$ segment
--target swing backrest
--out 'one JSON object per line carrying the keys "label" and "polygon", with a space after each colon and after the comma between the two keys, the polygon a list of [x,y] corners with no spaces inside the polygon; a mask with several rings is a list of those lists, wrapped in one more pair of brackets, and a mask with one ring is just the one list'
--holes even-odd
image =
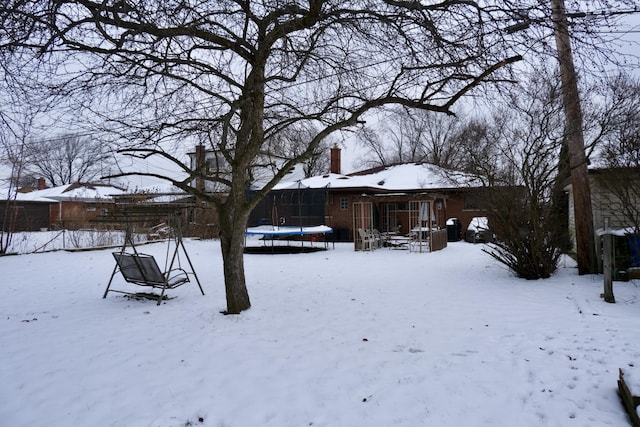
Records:
{"label": "swing backrest", "polygon": [[136,254],[115,252],[113,255],[125,280],[129,282],[144,285],[156,286],[165,284],[165,277],[153,256],[145,254]]}

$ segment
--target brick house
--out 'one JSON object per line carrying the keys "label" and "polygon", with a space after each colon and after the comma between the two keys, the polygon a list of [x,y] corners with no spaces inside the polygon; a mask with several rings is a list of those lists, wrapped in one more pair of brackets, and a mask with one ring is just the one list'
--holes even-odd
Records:
{"label": "brick house", "polygon": [[62,228],[75,229],[84,227],[97,217],[103,214],[113,207],[115,202],[113,196],[124,193],[122,188],[108,184],[84,183],[75,183],[51,188],[46,188],[24,193],[17,193],[14,199],[0,201],[0,219],[4,227],[8,228],[10,223],[13,222],[13,231],[35,231],[43,229],[58,229]]}
{"label": "brick house", "polygon": [[414,227],[417,219],[416,212],[419,206],[425,207],[432,226],[444,229],[448,218],[458,218],[464,231],[473,217],[488,215],[482,204],[482,184],[478,178],[468,174],[444,169],[431,164],[410,163],[372,169],[346,175],[340,174],[340,149],[334,146],[331,150],[331,170],[329,174],[293,181],[285,181],[278,184],[254,210],[250,219],[250,226],[265,224],[296,225],[307,226],[324,224],[333,228],[336,240],[353,241],[358,222],[366,218],[371,227],[383,232],[407,232]]}

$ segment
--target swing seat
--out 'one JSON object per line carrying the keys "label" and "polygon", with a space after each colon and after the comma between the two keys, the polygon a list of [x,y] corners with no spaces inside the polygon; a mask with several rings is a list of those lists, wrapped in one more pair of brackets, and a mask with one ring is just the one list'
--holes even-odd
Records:
{"label": "swing seat", "polygon": [[188,275],[184,269],[174,269],[163,273],[152,255],[144,254],[121,253],[117,252],[113,255],[124,278],[128,282],[144,286],[172,289],[190,281]]}
{"label": "swing seat", "polygon": [[123,277],[127,282],[142,286],[148,286],[162,289],[162,293],[157,300],[159,305],[166,289],[174,289],[190,281],[187,272],[180,268],[170,270],[166,272],[162,272],[153,256],[139,253],[138,254],[115,252],[113,254],[118,267]]}

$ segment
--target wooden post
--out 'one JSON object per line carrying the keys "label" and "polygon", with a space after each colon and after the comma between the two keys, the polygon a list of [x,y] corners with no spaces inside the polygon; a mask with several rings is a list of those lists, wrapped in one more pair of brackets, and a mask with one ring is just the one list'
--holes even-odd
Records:
{"label": "wooden post", "polygon": [[603,235],[603,247],[604,257],[603,262],[604,284],[604,300],[609,303],[615,303],[615,300],[613,292],[612,279],[612,256],[611,252],[612,248],[612,238],[611,234],[607,233]]}
{"label": "wooden post", "polygon": [[605,232],[603,236],[603,262],[604,284],[604,291],[603,295],[605,302],[611,303],[615,303],[615,298],[613,293],[612,276],[612,236],[608,229],[608,218],[605,218]]}
{"label": "wooden post", "polygon": [[585,151],[582,127],[583,122],[577,83],[577,78],[573,60],[567,19],[565,12],[564,0],[551,0],[553,25],[558,57],[565,117],[565,134],[569,157],[574,204],[575,229],[576,233],[576,251],[579,274],[590,274],[596,272],[595,241],[590,186],[588,171],[588,161]]}

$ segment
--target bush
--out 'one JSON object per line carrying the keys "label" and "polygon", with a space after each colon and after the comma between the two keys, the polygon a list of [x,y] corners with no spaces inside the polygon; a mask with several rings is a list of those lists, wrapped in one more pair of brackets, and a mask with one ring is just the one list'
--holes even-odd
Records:
{"label": "bush", "polygon": [[496,236],[496,240],[487,246],[486,252],[513,271],[518,277],[531,280],[550,277],[556,270],[561,252],[560,248],[561,240],[561,224],[551,208],[539,201],[516,197],[507,198],[503,197],[499,204],[494,204],[490,225]]}

